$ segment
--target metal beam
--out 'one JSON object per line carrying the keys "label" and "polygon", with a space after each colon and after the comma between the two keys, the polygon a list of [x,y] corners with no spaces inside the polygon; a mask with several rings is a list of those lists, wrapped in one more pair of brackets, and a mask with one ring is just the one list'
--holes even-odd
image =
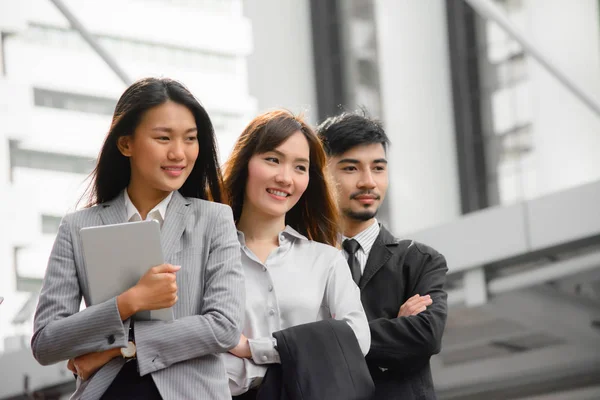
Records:
{"label": "metal beam", "polygon": [[466,271],[463,277],[465,297],[465,302],[468,307],[472,307],[482,305],[487,302],[487,290],[484,267],[479,268]]}
{"label": "metal beam", "polygon": [[413,239],[432,246],[442,253],[448,261],[450,275],[461,274],[468,270],[490,265],[502,266],[515,265],[536,261],[551,255],[557,255],[600,243],[600,213],[597,212],[600,201],[600,180],[512,205],[493,207],[466,215],[454,221],[407,235]]}
{"label": "metal beam", "polygon": [[[481,95],[485,87],[482,83],[480,69],[483,40],[479,37],[477,24],[481,24],[474,10],[463,2],[454,0],[446,0],[446,5],[450,66],[450,70],[452,78],[452,88],[457,160],[460,188],[462,213],[465,214],[489,207],[491,203],[490,198],[492,185],[488,185],[488,157],[486,133],[491,131],[487,128],[491,119],[488,115],[489,102]],[[492,197],[497,198],[497,187]]]}
{"label": "metal beam", "polygon": [[595,253],[578,256],[565,260],[554,262],[546,266],[527,271],[493,279],[488,282],[488,291],[492,294],[498,294],[510,291],[531,287],[546,282],[560,279],[583,272],[591,271],[600,268],[600,251]]}
{"label": "metal beam", "polygon": [[465,290],[462,288],[458,289],[447,290],[448,295],[447,304],[451,306],[456,306],[464,304],[466,295],[465,294]]}
{"label": "metal beam", "polygon": [[539,350],[467,363],[445,368],[434,372],[434,379],[440,400],[467,399],[471,400],[484,398],[503,399],[512,399],[517,397],[551,392],[557,390],[565,390],[570,387],[579,387],[592,382],[597,382],[597,377],[600,372],[600,359],[587,347],[576,345],[565,345],[546,348]]}
{"label": "metal beam", "polygon": [[6,34],[0,31],[0,76],[6,76],[7,74],[6,69],[6,65],[4,49],[5,46]]}
{"label": "metal beam", "polygon": [[517,272],[509,275],[491,279],[486,283],[483,267],[466,271],[464,277],[464,287],[448,291],[448,304],[454,306],[465,304],[469,307],[478,306],[487,303],[487,294],[494,295],[500,295],[505,293],[533,287],[547,282],[565,279],[584,273],[594,274],[593,276],[600,274],[600,252],[575,256],[569,259],[552,262],[547,265],[523,272]]}
{"label": "metal beam", "polygon": [[119,78],[127,87],[133,82],[130,78],[118,64],[114,58],[100,45],[96,39],[75,16],[61,0],[50,0],[66,18],[74,29],[79,32],[82,37],[102,59],[108,66]]}
{"label": "metal beam", "polygon": [[312,31],[313,57],[315,65],[316,90],[319,122],[331,116],[338,115],[340,111],[340,105],[345,106],[348,102],[348,96],[345,86],[346,73],[344,55],[344,48],[341,30],[341,14],[340,7],[337,1],[310,0]]}
{"label": "metal beam", "polygon": [[[585,299],[578,299],[558,291],[548,286],[539,286],[524,290],[506,293],[493,299],[487,311],[490,315],[517,323],[533,332],[542,332],[589,350],[600,347],[600,336],[591,325],[592,320],[598,313],[597,304]],[[596,357],[599,364],[600,357]]]}
{"label": "metal beam", "polygon": [[537,395],[533,397],[521,397],[517,400],[562,400],[566,399],[573,400],[579,400],[600,399],[600,385],[593,385],[566,391],[555,392],[542,395]]}
{"label": "metal beam", "polygon": [[[445,337],[444,348],[441,355],[442,360],[446,351],[470,351],[487,343],[508,341],[532,334],[542,333],[567,343],[561,345],[557,343],[540,349],[470,361],[449,366],[435,364],[434,376],[440,399],[480,399],[487,394],[488,398],[513,398],[575,387],[585,382],[572,382],[577,379],[590,380],[596,379],[600,370],[600,358],[589,350],[600,346],[600,338],[590,324],[590,317],[596,313],[597,305],[562,294],[549,287],[537,287],[531,289],[503,294],[492,299],[484,306],[462,315],[467,324],[461,328],[478,330],[477,338],[463,337],[460,329],[454,332],[454,337]],[[504,331],[483,329],[496,321],[504,321],[500,327],[509,326]],[[561,387],[550,387],[560,382]],[[482,323],[476,323],[480,318]]]}
{"label": "metal beam", "polygon": [[72,374],[67,368],[67,363],[63,362],[57,363],[50,366],[42,366],[35,360],[29,347],[17,351],[5,352],[0,355],[0,371],[2,371],[2,376],[0,379],[0,399],[10,398],[23,394],[23,378],[28,375],[28,388],[31,393],[50,387],[63,384],[68,385],[71,383],[73,388],[75,381]]}
{"label": "metal beam", "polygon": [[549,58],[541,51],[517,29],[500,9],[490,0],[464,0],[483,17],[493,21],[499,25],[505,32],[521,45],[524,50],[534,58],[552,75],[594,112],[600,117],[600,102],[567,76],[562,70],[549,60]]}

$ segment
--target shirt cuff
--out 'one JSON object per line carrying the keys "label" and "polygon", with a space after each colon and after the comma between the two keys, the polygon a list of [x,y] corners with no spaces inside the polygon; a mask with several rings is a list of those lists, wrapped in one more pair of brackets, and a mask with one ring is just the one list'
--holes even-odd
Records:
{"label": "shirt cuff", "polygon": [[265,337],[267,338],[252,339],[248,339],[253,361],[257,364],[269,364],[280,363],[280,359],[279,354],[276,348],[277,343],[274,338]]}

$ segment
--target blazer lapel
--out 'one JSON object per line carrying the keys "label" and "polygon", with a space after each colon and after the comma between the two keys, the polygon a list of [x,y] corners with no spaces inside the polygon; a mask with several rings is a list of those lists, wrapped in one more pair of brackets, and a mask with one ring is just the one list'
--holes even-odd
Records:
{"label": "blazer lapel", "polygon": [[359,283],[359,288],[362,290],[383,265],[389,260],[393,253],[389,247],[398,244],[398,242],[384,226],[380,224],[380,232],[371,249],[363,274]]}
{"label": "blazer lapel", "polygon": [[[177,191],[175,191],[168,206],[163,225],[161,229],[161,239],[163,254],[165,257],[173,252],[178,241],[181,237],[185,228],[185,218],[188,211],[190,202],[186,199]],[[127,217],[124,198],[121,193],[113,199],[100,205],[100,218],[105,225],[124,223]]]}
{"label": "blazer lapel", "polygon": [[122,223],[126,222],[127,217],[124,197],[122,192],[113,199],[102,204],[98,205],[99,209],[100,217],[104,225],[109,225]]}
{"label": "blazer lapel", "polygon": [[176,250],[176,245],[183,234],[185,227],[186,216],[189,211],[190,202],[177,191],[175,191],[166,211],[165,220],[161,229],[161,238],[163,254],[165,258]]}

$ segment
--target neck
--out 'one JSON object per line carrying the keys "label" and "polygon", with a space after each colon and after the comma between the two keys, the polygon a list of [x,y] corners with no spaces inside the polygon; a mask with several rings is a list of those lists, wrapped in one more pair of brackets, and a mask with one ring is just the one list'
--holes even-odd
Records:
{"label": "neck", "polygon": [[285,215],[278,217],[266,217],[258,212],[254,212],[248,209],[250,207],[243,207],[241,215],[237,225],[238,229],[244,234],[246,242],[271,242],[278,243],[278,234],[285,229]]}
{"label": "neck", "polygon": [[143,221],[147,216],[147,215],[152,209],[169,195],[169,192],[162,191],[136,185],[132,180],[126,190],[131,201],[138,211]]}
{"label": "neck", "polygon": [[343,220],[344,227],[343,228],[344,236],[351,238],[357,235],[365,230],[374,224],[376,220],[373,218],[366,221],[360,221],[352,218],[344,217]]}

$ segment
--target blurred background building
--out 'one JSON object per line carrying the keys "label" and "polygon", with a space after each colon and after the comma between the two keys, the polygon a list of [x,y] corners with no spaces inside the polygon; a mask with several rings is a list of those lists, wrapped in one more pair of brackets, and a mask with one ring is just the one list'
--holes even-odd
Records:
{"label": "blurred background building", "polygon": [[[108,127],[114,106],[129,80],[149,75],[167,76],[183,81],[210,111],[224,160],[234,140],[254,114],[276,106],[304,113],[312,124],[338,112],[363,107],[382,121],[390,137],[390,190],[380,217],[396,235],[425,241],[446,255],[450,270],[448,278],[450,313],[441,354],[432,360],[439,399],[599,399],[600,391],[600,114],[578,97],[493,19],[484,18],[486,8],[497,11],[575,85],[600,102],[600,2],[596,0],[193,0],[0,0],[0,211],[2,226],[0,253],[0,347],[0,399],[31,395],[62,398],[73,388],[73,379],[64,366],[38,367],[27,346],[32,332],[32,317],[50,249],[62,216],[75,208]],[[66,17],[71,14],[117,66],[107,64]],[[489,5],[475,11],[470,4]]]}

